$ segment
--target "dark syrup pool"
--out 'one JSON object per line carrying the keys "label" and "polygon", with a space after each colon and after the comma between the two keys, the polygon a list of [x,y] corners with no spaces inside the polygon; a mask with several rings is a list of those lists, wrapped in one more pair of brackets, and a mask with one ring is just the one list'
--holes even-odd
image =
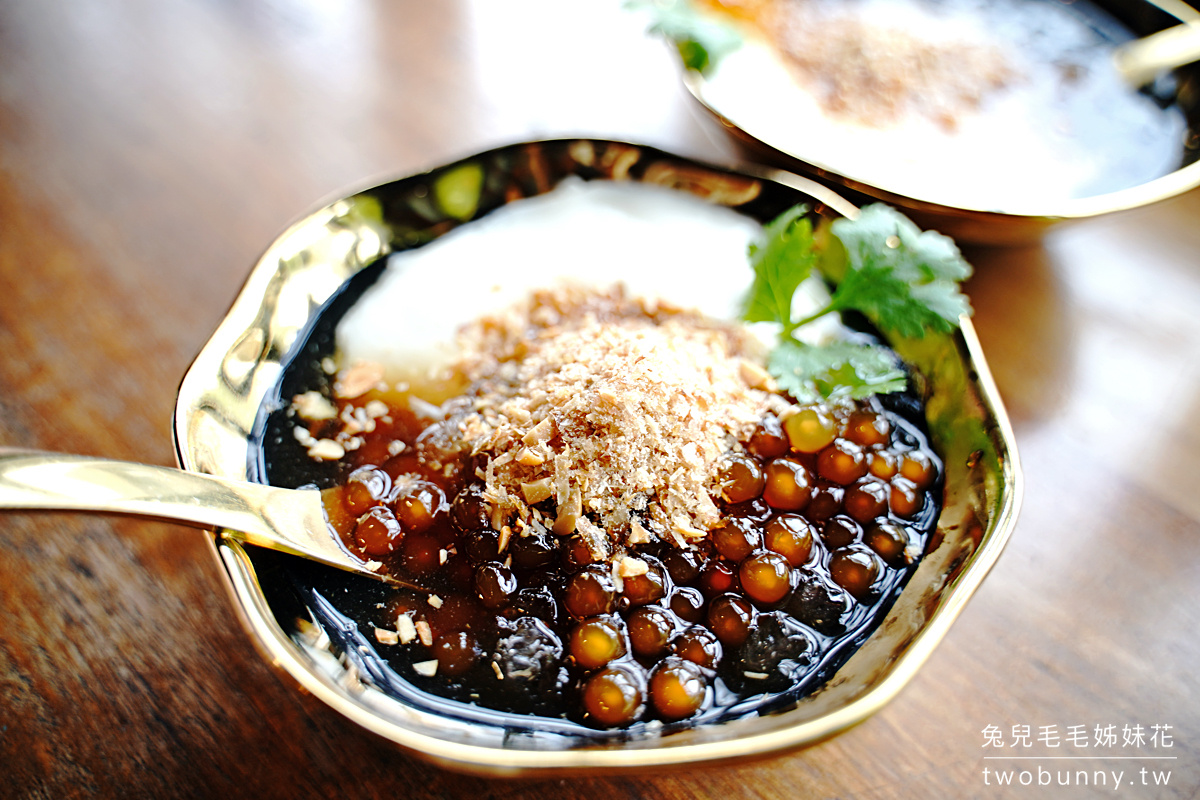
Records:
{"label": "dark syrup pool", "polygon": [[[832,605],[836,619],[831,625],[825,612],[815,622],[812,610],[803,604],[815,594],[798,584],[785,602],[757,610],[757,620],[781,620],[810,643],[802,658],[777,665],[768,679],[749,679],[736,647],[709,674],[709,687],[702,709],[684,720],[669,720],[650,712],[625,727],[602,729],[579,707],[579,690],[588,673],[564,657],[554,679],[488,690],[489,666],[487,660],[465,676],[425,676],[414,671],[412,664],[430,659],[430,650],[419,643],[385,646],[376,640],[375,627],[389,625],[402,593],[382,583],[286,555],[255,549],[251,553],[264,593],[283,631],[297,631],[297,620],[314,620],[328,636],[333,652],[352,666],[363,680],[401,703],[444,717],[492,727],[510,738],[532,742],[555,739],[560,747],[619,740],[786,710],[827,681],[882,621],[920,561],[883,568],[868,597],[855,601],[828,580],[829,547],[814,547],[814,571],[821,572],[819,599],[826,613]],[[350,306],[381,274],[386,258],[357,273],[315,316],[260,413],[252,443],[249,473],[251,480],[292,488],[311,485],[323,489],[337,486],[346,478],[336,462],[313,462],[293,434],[294,420],[289,412],[290,398],[312,389],[329,396],[331,380],[321,361],[333,355],[335,326]],[[901,446],[928,450],[922,405],[915,393],[907,392],[879,397],[877,409],[887,418]],[[940,512],[941,478],[925,489],[922,510],[907,519],[888,517],[908,531],[911,550],[923,554]],[[574,621],[564,612],[560,596],[556,612],[537,612],[565,646]],[[520,576],[552,591],[560,591],[570,572],[556,563],[541,576]],[[503,631],[483,636],[486,648],[494,648]],[[770,515],[762,502],[756,513]]]}

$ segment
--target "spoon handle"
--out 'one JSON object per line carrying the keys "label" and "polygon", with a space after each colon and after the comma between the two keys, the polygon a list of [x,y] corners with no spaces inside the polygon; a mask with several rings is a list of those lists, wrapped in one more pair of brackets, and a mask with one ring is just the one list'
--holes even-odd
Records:
{"label": "spoon handle", "polygon": [[1149,36],[1132,41],[1117,48],[1113,55],[1113,62],[1130,86],[1137,88],[1149,83],[1159,74],[1200,59],[1200,23],[1185,23],[1158,32]]}
{"label": "spoon handle", "polygon": [[297,555],[380,579],[386,579],[340,547],[326,521],[320,491],[294,490],[222,479],[213,476],[164,467],[81,456],[0,447],[0,509],[71,510],[110,513],[169,521],[201,528],[219,528],[224,537]]}

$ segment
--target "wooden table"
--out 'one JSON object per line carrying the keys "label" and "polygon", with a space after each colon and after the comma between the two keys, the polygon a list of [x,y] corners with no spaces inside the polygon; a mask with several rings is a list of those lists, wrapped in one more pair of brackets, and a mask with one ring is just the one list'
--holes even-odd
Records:
{"label": "wooden table", "polygon": [[[408,757],[297,692],[260,659],[240,626],[200,533],[163,524],[60,514],[7,514],[0,518],[0,792],[11,796],[368,797],[1081,797],[1111,793],[1112,787],[1037,787],[1033,761],[1030,787],[996,788],[985,728],[1011,740],[1013,726],[1055,726],[1062,749],[1042,743],[1004,753],[1088,754],[1066,742],[1071,726],[1168,726],[1173,747],[1129,746],[1126,755],[1176,756],[1174,760],[1083,762],[1087,769],[1152,770],[1124,796],[1191,798],[1200,791],[1200,342],[1200,199],[1195,193],[1147,210],[1061,229],[1039,246],[969,252],[978,270],[970,285],[979,332],[1016,430],[1028,481],[1023,513],[1007,552],[928,665],[896,701],[861,726],[818,747],[761,763],[656,776],[529,782],[488,781],[446,773]],[[499,0],[198,3],[181,0],[9,0],[0,14],[0,443],[172,465],[170,422],[177,381],[224,313],[256,256],[289,221],[329,196],[375,178],[409,173],[505,142],[578,133],[632,139],[712,160],[731,160],[733,152],[684,96],[669,52],[607,0]],[[1153,770],[1171,772],[1168,786],[1153,787]]]}

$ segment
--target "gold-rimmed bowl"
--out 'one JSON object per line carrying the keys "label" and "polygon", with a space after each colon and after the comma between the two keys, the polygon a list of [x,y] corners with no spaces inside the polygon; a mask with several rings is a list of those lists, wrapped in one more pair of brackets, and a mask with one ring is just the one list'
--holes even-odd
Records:
{"label": "gold-rimmed bowl", "polygon": [[[494,775],[571,773],[590,770],[647,769],[690,763],[744,760],[815,743],[863,720],[895,696],[932,652],[999,555],[1013,527],[1020,501],[1021,475],[1009,425],[970,324],[966,319],[959,334],[891,343],[913,367],[926,393],[931,440],[946,461],[945,504],[928,553],[879,628],[821,689],[784,712],[672,732],[588,739],[539,728],[535,717],[527,728],[495,724],[464,706],[379,687],[371,668],[339,632],[316,630],[291,588],[297,571],[321,569],[275,553],[245,547],[215,531],[211,541],[241,619],[264,655],[305,689],[354,722],[417,755],[449,768]],[[802,201],[820,216],[853,215],[855,208],[822,186],[784,173],[730,170],[702,164],[646,147],[611,141],[573,139],[519,144],[492,150],[425,173],[373,186],[327,204],[294,223],[264,252],[226,317],[182,379],[174,421],[178,460],[183,468],[238,479],[261,478],[259,441],[264,419],[288,393],[280,381],[296,359],[312,360],[323,345],[313,322],[388,253],[420,245],[518,198],[545,193],[570,176],[591,180],[643,181],[694,194],[764,221]]]}
{"label": "gold-rimmed bowl", "polygon": [[[986,200],[981,195],[973,201],[948,200],[946,191],[917,186],[890,175],[885,180],[847,155],[832,161],[810,147],[802,128],[797,128],[786,136],[741,108],[733,108],[712,90],[711,82],[700,71],[683,69],[683,82],[690,94],[735,144],[744,158],[795,172],[831,187],[858,205],[880,200],[901,209],[922,227],[940,231],[960,241],[989,245],[1021,244],[1037,241],[1054,226],[1139,208],[1183,194],[1200,185],[1200,62],[1177,67],[1171,75],[1175,86],[1157,98],[1160,102],[1171,100],[1183,114],[1186,130],[1178,141],[1176,167],[1160,177],[1105,193],[1070,198],[1048,197],[1034,186],[1021,198]],[[1200,22],[1200,12],[1178,0],[1086,0],[1140,38],[1180,24]],[[735,92],[740,97],[754,97],[758,92],[746,74],[746,84]],[[980,146],[977,158],[981,161],[991,158],[990,146]],[[973,179],[968,171],[960,175],[964,185]],[[763,96],[759,105],[779,101]],[[699,5],[708,0],[685,0]],[[901,139],[893,146],[903,148]]]}

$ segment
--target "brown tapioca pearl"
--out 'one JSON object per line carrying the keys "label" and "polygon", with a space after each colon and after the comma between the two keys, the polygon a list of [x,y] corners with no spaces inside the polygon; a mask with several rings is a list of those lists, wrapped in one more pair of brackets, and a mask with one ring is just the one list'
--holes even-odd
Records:
{"label": "brown tapioca pearl", "polygon": [[783,426],[792,449],[802,453],[815,453],[827,447],[839,433],[839,425],[834,416],[826,411],[811,407],[803,409],[784,420]]}
{"label": "brown tapioca pearl", "polygon": [[794,571],[794,587],[785,607],[786,612],[795,619],[828,636],[839,636],[846,632],[846,627],[856,603],[849,593],[835,583],[824,572],[805,567]]}
{"label": "brown tapioca pearl", "polygon": [[697,578],[705,561],[705,556],[697,550],[679,550],[675,549],[663,554],[662,560],[673,582],[679,585],[689,584]]}
{"label": "brown tapioca pearl", "polygon": [[437,636],[459,630],[466,630],[477,624],[486,612],[482,611],[473,593],[470,596],[446,593],[433,595],[436,599],[431,605],[429,596],[424,597],[429,609],[426,613],[433,635]]}
{"label": "brown tapioca pearl", "polygon": [[475,564],[499,559],[499,535],[495,530],[484,527],[462,535],[457,544],[457,549],[466,559]]}
{"label": "brown tapioca pearl", "polygon": [[817,457],[817,474],[827,480],[846,486],[853,483],[866,475],[868,468],[863,450],[860,446],[846,439],[838,439],[822,450]]}
{"label": "brown tapioca pearl", "polygon": [[490,649],[490,662],[496,666],[490,668],[495,681],[490,677],[486,679],[485,687],[507,693],[522,707],[547,702],[547,694],[557,695],[562,685],[560,681],[564,647],[557,634],[542,620],[529,617],[522,617],[497,623],[495,644]]}
{"label": "brown tapioca pearl", "polygon": [[430,575],[441,569],[444,547],[440,539],[430,533],[406,535],[400,547],[400,551],[404,567],[411,575]]}
{"label": "brown tapioca pearl", "polygon": [[863,545],[859,544],[846,547],[834,552],[830,558],[829,571],[833,580],[855,598],[861,601],[869,596],[872,588],[880,572],[880,563],[875,553]]}
{"label": "brown tapioca pearl", "polygon": [[459,433],[455,421],[448,419],[433,423],[418,435],[413,448],[422,466],[429,474],[433,474],[452,480],[458,476],[466,462],[466,445]]}
{"label": "brown tapioca pearl", "polygon": [[476,568],[474,582],[476,594],[482,604],[489,609],[499,609],[509,604],[518,590],[518,582],[516,577],[509,568],[495,562],[483,563]]}
{"label": "brown tapioca pearl", "polygon": [[624,627],[618,617],[607,616],[591,618],[577,624],[571,633],[569,641],[569,652],[579,666],[585,669],[596,669],[625,654],[626,650]]}
{"label": "brown tapioca pearl", "polygon": [[657,660],[668,652],[670,639],[676,628],[670,612],[658,606],[643,606],[632,611],[629,615],[626,623],[631,649],[637,657],[648,660]]}
{"label": "brown tapioca pearl", "polygon": [[359,547],[354,541],[354,529],[361,515],[352,514],[348,511],[344,502],[344,487],[340,486],[325,489],[321,491],[321,500],[329,526],[338,536],[345,545],[354,552],[359,552]]}
{"label": "brown tapioca pearl", "polygon": [[483,487],[479,485],[472,485],[459,492],[451,504],[450,513],[452,521],[459,530],[468,533],[490,527],[491,510],[489,505],[483,498]]}
{"label": "brown tapioca pearl", "polygon": [[709,598],[731,591],[737,591],[737,578],[733,567],[726,563],[714,559],[709,561],[702,569],[696,585],[704,595]]}
{"label": "brown tapioca pearl", "polygon": [[812,498],[804,511],[806,517],[815,521],[824,520],[842,511],[845,491],[843,486],[819,479],[814,485]]}
{"label": "brown tapioca pearl", "polygon": [[754,609],[745,598],[734,594],[725,594],[716,598],[709,604],[707,616],[708,626],[725,647],[735,648],[744,642],[748,634],[750,625],[754,617]]}
{"label": "brown tapioca pearl", "polygon": [[912,450],[904,453],[901,457],[899,471],[901,476],[911,481],[918,488],[923,490],[929,488],[937,477],[937,466],[931,456],[923,450]]}
{"label": "brown tapioca pearl", "polygon": [[924,492],[917,487],[912,481],[902,477],[896,477],[891,482],[889,496],[889,505],[891,512],[900,517],[908,519],[917,514],[922,508],[924,504]]}
{"label": "brown tapioca pearl", "polygon": [[787,594],[790,588],[790,566],[787,559],[778,553],[768,551],[757,553],[743,561],[739,569],[739,576],[743,591],[753,600],[764,605],[772,605],[782,600]]}
{"label": "brown tapioca pearl", "polygon": [[864,535],[864,543],[874,551],[887,563],[899,565],[903,563],[905,550],[909,543],[909,537],[907,531],[902,527],[889,522],[882,522],[871,527]]}
{"label": "brown tapioca pearl", "polygon": [[727,518],[739,518],[754,522],[763,522],[774,512],[764,498],[760,497],[744,503],[727,505],[725,510]]}
{"label": "brown tapioca pearl", "polygon": [[342,500],[347,511],[357,517],[361,516],[374,506],[381,504],[391,490],[391,478],[381,469],[374,466],[365,466],[357,469],[350,474],[343,488]]}
{"label": "brown tapioca pearl", "polygon": [[723,557],[737,564],[761,546],[762,536],[757,524],[749,520],[735,518],[731,518],[710,532],[710,539],[717,552]]}
{"label": "brown tapioca pearl", "polygon": [[887,450],[878,450],[870,454],[868,469],[869,473],[875,477],[885,480],[889,480],[898,474],[899,468],[899,460],[896,454]]}
{"label": "brown tapioca pearl", "polygon": [[503,615],[509,619],[517,619],[521,617],[531,617],[543,620],[553,624],[558,617],[558,607],[552,587],[540,586],[531,587],[527,586],[518,590],[511,602],[503,611]]}
{"label": "brown tapioca pearl", "polygon": [[622,576],[622,595],[628,602],[629,606],[634,607],[658,602],[664,597],[667,586],[665,574],[665,569],[659,561],[650,556],[639,556],[640,560],[646,563],[648,570],[642,575]]}
{"label": "brown tapioca pearl", "polygon": [[841,548],[861,540],[863,532],[862,527],[855,519],[840,515],[827,520],[821,531],[821,539],[830,550]]}
{"label": "brown tapioca pearl", "polygon": [[889,485],[885,483],[871,478],[864,478],[847,488],[843,505],[847,514],[861,523],[866,523],[888,512]]}
{"label": "brown tapioca pearl", "polygon": [[595,563],[595,558],[585,540],[579,534],[574,534],[563,540],[559,547],[563,566],[570,570],[574,571]]}
{"label": "brown tapioca pearl", "polygon": [[812,664],[819,651],[819,645],[814,634],[784,611],[772,611],[758,615],[745,643],[739,650],[737,668],[743,676],[767,691],[783,689],[793,682],[794,670]]}
{"label": "brown tapioca pearl", "polygon": [[847,439],[865,447],[881,446],[888,443],[890,435],[891,427],[886,417],[869,410],[859,410],[851,413],[848,418],[844,435]]}
{"label": "brown tapioca pearl", "polygon": [[462,556],[458,556],[448,553],[447,560],[441,567],[439,574],[439,578],[444,580],[447,587],[469,594],[473,591],[473,581],[475,565]]}
{"label": "brown tapioca pearl", "polygon": [[671,648],[675,655],[708,669],[714,669],[721,659],[722,649],[718,639],[714,633],[700,626],[693,626],[678,634],[671,640]]}
{"label": "brown tapioca pearl", "polygon": [[781,456],[787,453],[789,446],[789,441],[778,418],[773,414],[767,414],[760,422],[751,436],[746,448],[759,459],[767,460]]}
{"label": "brown tapioca pearl", "polygon": [[400,547],[405,537],[400,524],[388,508],[381,506],[372,508],[358,520],[354,528],[353,539],[358,548],[370,556],[378,558],[388,556]]}
{"label": "brown tapioca pearl", "polygon": [[700,590],[693,587],[677,587],[670,597],[669,604],[671,611],[682,620],[691,623],[698,623],[704,616],[705,599]]}
{"label": "brown tapioca pearl", "polygon": [[394,446],[392,442],[400,440],[406,447],[407,443],[397,437],[387,435],[381,433],[381,435],[369,437],[363,440],[361,446],[347,454],[342,460],[357,467],[383,464],[390,456],[389,448]]}
{"label": "brown tapioca pearl", "polygon": [[814,526],[805,518],[796,514],[781,514],[768,522],[765,530],[764,543],[767,549],[783,556],[791,567],[797,567],[807,562],[812,552],[815,530]]}
{"label": "brown tapioca pearl", "polygon": [[446,514],[448,508],[443,490],[435,484],[425,480],[400,478],[393,490],[393,498],[391,506],[396,516],[408,531],[422,532],[430,528],[438,518]]}
{"label": "brown tapioca pearl", "polygon": [[583,692],[583,707],[589,719],[603,726],[612,727],[627,725],[640,717],[644,704],[641,678],[629,666],[622,665],[603,669],[587,680]]}
{"label": "brown tapioca pearl", "polygon": [[727,456],[719,469],[717,485],[722,498],[729,503],[742,503],[753,499],[761,495],[764,487],[764,474],[761,466],[756,459],[743,453],[734,453]]}
{"label": "brown tapioca pearl", "polygon": [[693,662],[677,657],[668,657],[658,664],[651,673],[649,684],[649,692],[652,704],[656,712],[665,720],[672,721],[684,719],[696,713],[704,703],[707,693],[708,682],[702,668]]}
{"label": "brown tapioca pearl", "polygon": [[568,612],[578,619],[603,615],[611,612],[616,605],[617,593],[611,573],[606,564],[595,564],[584,568],[569,579],[565,594],[565,605]]}
{"label": "brown tapioca pearl", "polygon": [[557,545],[548,534],[539,534],[529,532],[525,535],[514,535],[511,539],[509,547],[512,566],[521,570],[533,570],[545,568],[553,562],[557,555]]}
{"label": "brown tapioca pearl", "polygon": [[453,677],[465,674],[478,662],[482,654],[473,634],[467,631],[457,631],[437,637],[434,642],[432,652],[438,663],[438,673]]}
{"label": "brown tapioca pearl", "polygon": [[811,500],[814,479],[808,469],[797,460],[790,458],[778,458],[768,463],[765,470],[766,480],[763,497],[771,507],[779,510],[796,511],[803,510]]}
{"label": "brown tapioca pearl", "polygon": [[387,473],[394,483],[403,477],[420,478],[423,474],[420,460],[415,453],[410,449],[390,458],[380,466]]}

